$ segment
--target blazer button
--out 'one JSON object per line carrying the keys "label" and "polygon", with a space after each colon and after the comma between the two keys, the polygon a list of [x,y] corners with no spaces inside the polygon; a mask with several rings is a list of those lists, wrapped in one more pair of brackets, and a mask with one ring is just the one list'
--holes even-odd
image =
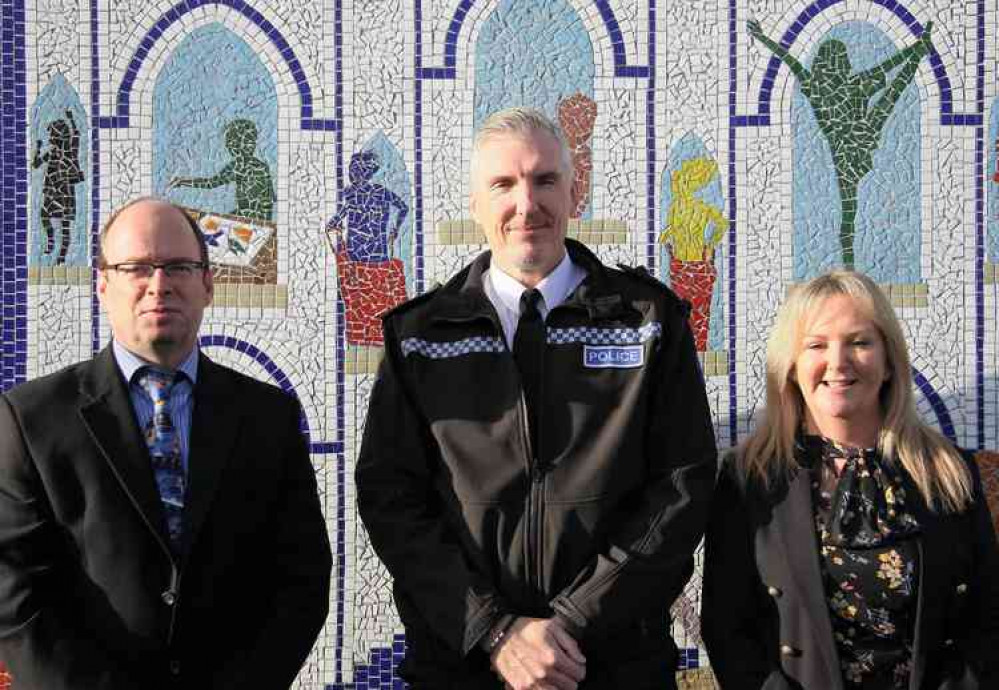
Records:
{"label": "blazer button", "polygon": [[782,656],[791,657],[800,656],[800,651],[789,645],[783,644],[780,648],[780,652]]}
{"label": "blazer button", "polygon": [[966,593],[968,588],[967,584],[963,583],[960,583],[956,588],[957,595],[958,594],[964,594]]}
{"label": "blazer button", "polygon": [[168,606],[173,606],[176,601],[176,597],[175,593],[171,590],[166,590],[161,594],[161,598],[164,603]]}
{"label": "blazer button", "polygon": [[768,594],[773,598],[780,598],[782,595],[782,591],[778,588],[770,585],[767,589]]}

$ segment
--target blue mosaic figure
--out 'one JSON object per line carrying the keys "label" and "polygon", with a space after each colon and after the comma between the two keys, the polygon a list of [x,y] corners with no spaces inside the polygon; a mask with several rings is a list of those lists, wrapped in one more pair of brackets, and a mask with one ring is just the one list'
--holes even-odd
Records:
{"label": "blue mosaic figure", "polygon": [[79,160],[80,134],[71,111],[66,109],[66,119],[56,119],[47,127],[49,147],[43,151],[42,141],[37,139],[32,164],[34,170],[45,165],[40,213],[40,220],[46,236],[45,254],[54,252],[57,227],[61,228],[59,247],[54,264],[64,264],[69,247],[77,211],[75,185],[83,181],[84,177]]}
{"label": "blue mosaic figure", "polygon": [[[344,190],[336,213],[327,225],[327,233],[335,239],[337,250],[342,251],[344,243],[343,226],[346,219],[346,252],[348,260],[368,263],[389,261],[392,257],[392,246],[404,222],[409,210],[405,202],[389,189],[370,180],[380,168],[376,153],[363,151],[352,155],[348,172],[351,184]],[[392,207],[396,208],[396,220],[392,232],[387,232]]]}
{"label": "blue mosaic figure", "polygon": [[[392,248],[408,213],[408,207],[399,196],[384,186],[370,181],[380,167],[377,155],[371,151],[362,151],[353,155],[349,167],[350,185],[344,190],[336,213],[327,225],[326,232],[335,248],[340,292],[345,305],[345,331],[347,343],[351,345],[379,346],[383,343],[380,314],[407,299],[403,261],[392,257]],[[392,208],[396,209],[396,218],[392,230],[388,229]]]}
{"label": "blue mosaic figure", "polygon": [[273,217],[275,194],[270,171],[266,163],[256,155],[258,133],[256,125],[248,119],[234,119],[224,127],[225,144],[233,159],[213,177],[175,177],[170,182],[167,188],[182,187],[210,189],[230,184],[235,186],[235,207],[231,213],[242,217],[270,221]]}

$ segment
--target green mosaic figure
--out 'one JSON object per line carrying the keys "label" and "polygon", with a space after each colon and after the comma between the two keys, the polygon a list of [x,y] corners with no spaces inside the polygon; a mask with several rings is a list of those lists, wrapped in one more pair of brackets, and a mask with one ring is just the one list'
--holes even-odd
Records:
{"label": "green mosaic figure", "polygon": [[235,208],[230,212],[236,216],[272,221],[275,195],[270,171],[266,163],[256,156],[256,150],[258,133],[255,123],[246,119],[235,119],[226,125],[223,131],[226,148],[234,158],[213,177],[178,177],[171,180],[167,188],[182,187],[210,189],[229,184],[235,185]]}
{"label": "green mosaic figure", "polygon": [[[931,38],[932,22],[928,22],[920,39],[873,68],[854,74],[845,44],[838,40],[827,40],[819,46],[811,71],[805,68],[784,48],[764,34],[758,22],[750,20],[747,25],[751,36],[762,43],[787,65],[798,80],[803,94],[811,105],[818,124],[830,147],[841,199],[842,219],[840,234],[844,267],[853,268],[855,223],[858,206],[858,188],[861,181],[873,168],[873,153],[878,147],[883,128],[895,105],[913,78],[920,61],[932,48]],[[898,66],[902,67],[889,83],[889,76]],[[882,94],[875,102],[870,100],[882,90]]]}

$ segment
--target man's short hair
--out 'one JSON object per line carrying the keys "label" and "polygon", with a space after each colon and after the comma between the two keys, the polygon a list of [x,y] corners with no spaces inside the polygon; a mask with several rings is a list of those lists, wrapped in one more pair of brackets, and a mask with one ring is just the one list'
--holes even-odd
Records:
{"label": "man's short hair", "polygon": [[473,180],[481,147],[489,140],[503,136],[523,136],[544,131],[554,137],[558,144],[563,170],[571,180],[574,173],[572,157],[565,135],[559,126],[540,110],[527,107],[512,107],[491,113],[480,126],[474,135],[470,169]]}
{"label": "man's short hair", "polygon": [[183,217],[198,243],[200,259],[206,268],[210,268],[207,243],[201,230],[194,218],[182,207],[168,200],[150,195],[135,198],[113,211],[101,230],[99,240],[97,265],[100,270],[108,266],[104,252],[104,247],[107,235],[118,218],[125,210],[139,203],[148,202],[157,202],[173,208]]}

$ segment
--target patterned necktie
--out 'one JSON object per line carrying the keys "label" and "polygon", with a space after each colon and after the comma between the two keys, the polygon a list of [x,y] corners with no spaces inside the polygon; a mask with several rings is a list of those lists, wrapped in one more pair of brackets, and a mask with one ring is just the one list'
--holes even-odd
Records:
{"label": "patterned necktie", "polygon": [[170,538],[175,550],[179,550],[182,525],[182,513],[184,504],[185,484],[181,453],[180,442],[170,415],[170,395],[176,375],[150,368],[141,371],[137,380],[140,386],[149,394],[154,406],[153,416],[144,430],[145,439],[149,449],[156,482],[161,499]]}
{"label": "patterned necktie", "polygon": [[513,353],[516,364],[520,373],[527,406],[531,445],[535,460],[540,457],[540,449],[538,445],[539,407],[541,403],[541,394],[543,374],[543,362],[545,339],[545,328],[538,306],[542,298],[540,291],[532,289],[523,292],[520,299],[521,313],[514,339]]}

